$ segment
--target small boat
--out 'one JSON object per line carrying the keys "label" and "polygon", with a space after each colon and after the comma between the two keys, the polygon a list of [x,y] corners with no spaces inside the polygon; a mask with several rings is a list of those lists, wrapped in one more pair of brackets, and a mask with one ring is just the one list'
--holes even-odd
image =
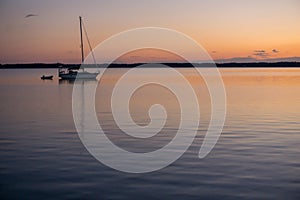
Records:
{"label": "small boat", "polygon": [[[67,80],[75,80],[76,78],[79,79],[93,79],[95,80],[99,73],[92,73],[85,71],[86,70],[82,67],[81,66],[81,70],[70,68],[64,69],[61,67],[59,67],[58,71],[58,75],[60,79]],[[83,45],[82,26],[82,19],[79,15],[80,34],[80,36],[81,46],[80,44],[81,50],[81,63],[84,63],[84,50]],[[90,49],[92,49],[91,47],[90,45]]]}
{"label": "small boat", "polygon": [[48,80],[52,80],[53,79],[53,75],[50,75],[46,76],[48,75],[45,75],[41,76],[41,79],[43,80],[47,79]]}

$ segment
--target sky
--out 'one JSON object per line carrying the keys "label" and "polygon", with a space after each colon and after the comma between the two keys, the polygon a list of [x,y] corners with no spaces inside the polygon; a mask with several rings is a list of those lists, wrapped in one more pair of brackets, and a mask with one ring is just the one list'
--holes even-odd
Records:
{"label": "sky", "polygon": [[[108,38],[123,31],[130,29],[144,27],[159,27],[172,29],[184,33],[204,47],[209,54],[215,61],[222,62],[280,61],[300,61],[300,0],[294,0],[178,0],[43,0],[0,0],[0,63],[35,63],[39,62],[52,63],[80,63],[80,50],[78,16],[83,16],[92,46],[94,47]],[[144,59],[148,61],[177,61],[171,54],[154,52],[149,56],[149,51],[143,51],[127,58],[124,62],[135,62],[137,57],[139,62]],[[90,51],[86,47],[85,51],[86,55]]]}

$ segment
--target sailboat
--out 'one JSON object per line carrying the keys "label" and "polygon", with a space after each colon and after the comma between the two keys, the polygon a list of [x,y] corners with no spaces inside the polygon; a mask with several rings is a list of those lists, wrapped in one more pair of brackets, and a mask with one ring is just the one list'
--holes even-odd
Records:
{"label": "sailboat", "polygon": [[[58,74],[61,79],[69,80],[82,79],[96,79],[98,73],[91,73],[84,70],[84,67],[80,67],[83,69],[79,71],[78,69],[71,69],[73,68],[64,69],[60,67],[58,70]],[[83,43],[82,26],[82,18],[83,17],[79,16],[80,33],[81,49],[81,63],[84,63],[84,50]]]}

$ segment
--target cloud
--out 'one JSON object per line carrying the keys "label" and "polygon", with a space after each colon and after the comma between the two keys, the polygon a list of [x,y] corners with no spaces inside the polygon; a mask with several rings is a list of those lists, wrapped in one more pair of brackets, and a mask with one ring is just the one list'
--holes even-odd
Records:
{"label": "cloud", "polygon": [[274,49],[270,52],[265,51],[267,50],[254,50],[252,55],[256,57],[263,58],[261,59],[265,58],[268,58],[272,53],[275,54],[279,53],[279,51],[275,49]]}
{"label": "cloud", "polygon": [[269,56],[269,54],[267,53],[253,53],[253,55],[259,57],[263,57],[264,58]]}
{"label": "cloud", "polygon": [[217,51],[212,51],[212,53],[217,53]]}
{"label": "cloud", "polygon": [[264,50],[254,50],[255,53],[266,53],[266,51]]}
{"label": "cloud", "polygon": [[30,13],[32,14],[27,14],[24,18],[37,17],[39,15],[35,14]]}
{"label": "cloud", "polygon": [[265,50],[254,50],[253,52],[255,53],[251,54],[257,57],[265,58],[269,56],[269,52],[268,54]]}

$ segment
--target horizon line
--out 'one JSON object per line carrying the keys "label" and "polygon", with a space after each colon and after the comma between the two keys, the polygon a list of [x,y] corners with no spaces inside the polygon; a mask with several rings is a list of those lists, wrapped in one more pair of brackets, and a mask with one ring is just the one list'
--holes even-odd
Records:
{"label": "horizon line", "polygon": [[[300,62],[300,56],[292,56],[292,57],[272,58],[258,59],[251,57],[238,57],[224,58],[209,60],[196,60],[191,63],[198,64],[204,64],[213,63],[217,64],[236,63],[268,63],[289,62]],[[8,62],[4,63],[4,62],[0,63],[0,65],[8,65],[27,64],[65,64],[76,65],[81,63],[60,62],[36,61],[25,61],[23,62]],[[170,61],[166,61],[152,60],[154,61],[142,62],[118,62],[114,63],[114,62],[111,64],[130,64],[151,63],[189,63],[187,62]],[[98,64],[109,64],[104,62],[102,63],[95,63]]]}

